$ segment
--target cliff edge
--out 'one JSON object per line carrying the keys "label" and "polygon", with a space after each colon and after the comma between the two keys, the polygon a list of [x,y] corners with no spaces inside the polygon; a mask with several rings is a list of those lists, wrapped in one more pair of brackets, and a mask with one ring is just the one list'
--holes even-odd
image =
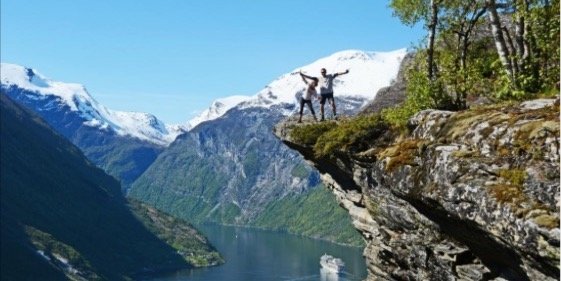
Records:
{"label": "cliff edge", "polygon": [[361,233],[367,244],[364,253],[368,270],[368,280],[559,280],[560,233],[559,222],[559,100],[535,100],[517,104],[486,106],[459,112],[429,110],[420,112],[411,119],[407,133],[395,131],[374,115],[333,123],[298,124],[288,121],[279,123],[273,131],[286,145],[302,154],[320,173],[327,187],[335,194],[340,205],[349,211],[355,228]]}

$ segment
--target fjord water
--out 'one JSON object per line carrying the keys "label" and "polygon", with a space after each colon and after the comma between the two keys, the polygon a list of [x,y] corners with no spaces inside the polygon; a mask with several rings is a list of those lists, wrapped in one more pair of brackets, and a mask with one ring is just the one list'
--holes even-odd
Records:
{"label": "fjord water", "polygon": [[[362,280],[367,276],[365,263],[362,253],[363,248],[341,246],[333,243],[298,236],[280,232],[263,231],[258,229],[213,225],[203,225],[196,227],[206,235],[210,241],[225,258],[226,263],[219,266],[206,268],[185,270],[166,274],[150,279],[156,281],[226,281],[301,280],[343,281],[350,280]],[[340,258],[346,263],[345,271],[338,275],[333,274],[320,269],[319,260],[324,253]]]}

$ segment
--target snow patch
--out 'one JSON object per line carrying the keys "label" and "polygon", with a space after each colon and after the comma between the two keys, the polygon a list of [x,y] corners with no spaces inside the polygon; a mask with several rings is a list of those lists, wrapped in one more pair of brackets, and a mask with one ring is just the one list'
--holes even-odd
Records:
{"label": "snow patch", "polygon": [[[379,89],[388,86],[397,75],[402,60],[406,54],[406,48],[388,52],[368,52],[357,50],[350,50],[338,52],[309,64],[295,69],[283,75],[271,82],[255,95],[250,97],[244,96],[235,96],[217,100],[205,111],[188,122],[193,127],[203,122],[216,119],[234,107],[244,108],[257,107],[269,108],[281,104],[298,104],[301,93],[305,90],[305,85],[297,72],[301,71],[310,76],[319,77],[321,68],[325,68],[328,73],[342,72],[349,69],[349,73],[336,78],[334,82],[334,90],[335,96],[344,97],[357,97],[369,100],[374,98]],[[289,115],[294,113],[290,110],[283,110],[282,114]]]}
{"label": "snow patch", "polygon": [[0,76],[2,87],[16,87],[28,91],[27,97],[31,99],[38,100],[53,96],[60,99],[60,103],[51,103],[44,108],[38,110],[44,110],[58,106],[67,105],[71,111],[75,111],[85,120],[83,125],[94,127],[105,130],[111,129],[120,135],[127,135],[159,145],[164,146],[168,145],[180,134],[188,130],[187,125],[167,125],[151,114],[139,112],[130,112],[116,111],[109,109],[96,101],[82,85],[73,83],[66,83],[54,81],[46,78],[35,70],[17,65],[5,63],[1,63]]}
{"label": "snow patch", "polygon": [[211,106],[196,117],[188,121],[188,127],[193,128],[199,124],[203,122],[213,120],[225,114],[226,112],[239,104],[251,99],[252,98],[248,96],[236,95],[237,96],[232,96],[215,100],[211,105]]}

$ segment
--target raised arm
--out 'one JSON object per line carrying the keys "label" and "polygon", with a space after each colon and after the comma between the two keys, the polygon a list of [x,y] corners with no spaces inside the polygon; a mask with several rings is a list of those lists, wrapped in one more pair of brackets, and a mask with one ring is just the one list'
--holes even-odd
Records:
{"label": "raised arm", "polygon": [[308,82],[303,74],[300,72],[300,75],[305,84],[308,84]]}
{"label": "raised arm", "polygon": [[304,78],[311,79],[315,78],[316,77],[306,75],[304,74],[300,71],[299,73],[303,78],[304,80]]}
{"label": "raised arm", "polygon": [[334,74],[334,77],[336,77],[340,75],[348,74],[349,73],[349,69],[348,68],[345,72],[341,72],[337,73]]}

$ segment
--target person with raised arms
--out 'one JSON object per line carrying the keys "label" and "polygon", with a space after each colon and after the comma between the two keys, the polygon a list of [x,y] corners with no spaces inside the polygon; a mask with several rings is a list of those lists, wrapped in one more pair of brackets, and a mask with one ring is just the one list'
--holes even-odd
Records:
{"label": "person with raised arms", "polygon": [[336,106],[334,98],[333,87],[333,81],[337,76],[346,74],[350,73],[348,69],[344,72],[335,73],[331,74],[327,74],[326,69],[322,67],[321,71],[321,75],[319,78],[317,77],[310,76],[300,73],[303,77],[310,79],[314,79],[314,78],[318,79],[319,83],[320,91],[320,103],[321,121],[325,120],[324,119],[324,106],[326,99],[331,105],[334,118],[337,120]]}

